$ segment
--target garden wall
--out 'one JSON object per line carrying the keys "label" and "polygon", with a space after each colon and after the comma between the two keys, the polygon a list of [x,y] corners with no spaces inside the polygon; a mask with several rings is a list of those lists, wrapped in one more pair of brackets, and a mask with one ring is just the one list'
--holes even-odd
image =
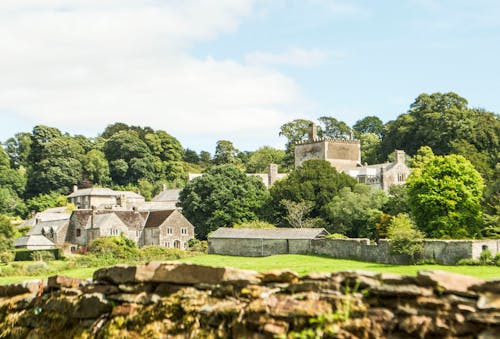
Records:
{"label": "garden wall", "polygon": [[[390,240],[382,239],[377,243],[370,243],[369,239],[362,238],[358,239],[239,239],[219,239],[209,238],[209,253],[216,254],[242,256],[266,256],[280,254],[313,254],[342,259],[351,259],[372,262],[391,264],[407,264],[411,261],[405,255],[391,255]],[[440,264],[453,264],[462,259],[478,259],[483,249],[488,248],[494,255],[500,252],[500,240],[425,240],[422,260],[433,260]]]}

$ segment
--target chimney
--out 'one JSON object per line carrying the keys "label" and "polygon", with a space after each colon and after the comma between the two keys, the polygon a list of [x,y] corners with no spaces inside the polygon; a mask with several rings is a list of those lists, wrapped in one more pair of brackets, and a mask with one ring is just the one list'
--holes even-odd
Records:
{"label": "chimney", "polygon": [[312,122],[309,124],[308,133],[308,137],[311,142],[316,140],[317,138],[317,127],[314,122]]}
{"label": "chimney", "polygon": [[78,187],[79,186],[75,185],[73,187],[73,192],[77,192],[78,191]]}
{"label": "chimney", "polygon": [[40,217],[36,217],[35,222],[35,224],[39,224],[41,222],[41,218]]}
{"label": "chimney", "polygon": [[162,190],[165,191],[167,190],[167,185],[166,184],[162,184]]}
{"label": "chimney", "polygon": [[405,152],[402,150],[396,150],[396,163],[405,163]]}
{"label": "chimney", "polygon": [[269,164],[268,179],[268,187],[269,187],[277,180],[278,172],[278,165],[276,164]]}
{"label": "chimney", "polygon": [[90,228],[92,229],[94,228],[95,220],[96,208],[97,207],[93,205],[92,207],[91,205],[91,211]]}

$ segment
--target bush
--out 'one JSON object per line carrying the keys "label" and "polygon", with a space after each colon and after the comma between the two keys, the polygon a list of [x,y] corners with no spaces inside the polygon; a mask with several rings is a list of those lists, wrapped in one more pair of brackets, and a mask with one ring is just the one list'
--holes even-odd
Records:
{"label": "bush", "polygon": [[111,237],[104,237],[93,240],[89,245],[89,253],[93,254],[100,257],[107,257],[119,259],[130,259],[134,258],[138,256],[138,250],[136,245],[134,241],[123,236],[115,236]]}
{"label": "bush", "polygon": [[195,239],[190,239],[187,244],[188,244],[188,249],[189,251],[205,253],[205,254],[208,253],[208,242],[206,241],[202,241]]}
{"label": "bush", "polygon": [[0,262],[7,264],[10,262],[14,260],[14,253],[10,251],[5,251],[0,253]]}
{"label": "bush", "polygon": [[480,254],[479,261],[481,265],[487,265],[494,264],[493,260],[493,256],[490,250],[486,248],[482,250],[482,251]]}
{"label": "bush", "polygon": [[46,262],[47,261],[51,261],[55,260],[55,257],[53,253],[49,251],[36,251],[31,253],[31,259],[34,261],[42,261]]}
{"label": "bush", "polygon": [[178,249],[169,248],[161,246],[145,246],[139,250],[139,258],[144,261],[163,260],[172,260],[179,259],[185,257],[191,256],[192,255],[188,252]]}
{"label": "bush", "polygon": [[391,250],[393,254],[397,254],[406,255],[410,257],[412,261],[415,261],[421,254],[423,247],[424,234],[415,228],[415,227],[408,215],[404,214],[398,214],[397,216],[393,217],[387,231],[388,237],[391,241]]}
{"label": "bush", "polygon": [[[32,261],[33,259],[33,253],[38,252],[38,250],[16,250],[15,253],[15,261]],[[56,260],[58,260],[62,259],[62,251],[59,249],[46,249],[48,250],[43,250],[43,252],[51,252]]]}
{"label": "bush", "polygon": [[254,221],[244,222],[240,224],[235,224],[234,223],[233,228],[252,228],[263,229],[276,228],[276,226],[267,222],[258,220]]}
{"label": "bush", "polygon": [[479,262],[481,261],[470,258],[465,258],[467,259],[463,259],[459,260],[456,264],[458,265],[471,266],[478,266],[482,264]]}
{"label": "bush", "polygon": [[493,261],[496,266],[500,266],[500,252],[496,254],[493,260]]}
{"label": "bush", "polygon": [[338,233],[334,233],[327,235],[326,238],[331,239],[347,239],[348,237],[342,234]]}
{"label": "bush", "polygon": [[48,271],[48,266],[45,262],[41,261],[37,261],[39,262],[30,263],[30,264],[26,266],[26,273],[29,275],[38,275],[44,273]]}

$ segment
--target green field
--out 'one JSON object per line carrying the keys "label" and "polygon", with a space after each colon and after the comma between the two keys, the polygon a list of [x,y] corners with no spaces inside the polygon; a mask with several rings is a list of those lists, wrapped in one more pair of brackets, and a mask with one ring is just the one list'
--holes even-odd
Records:
{"label": "green field", "polygon": [[[178,261],[213,266],[224,266],[261,271],[265,271],[275,269],[290,269],[302,275],[312,272],[327,272],[351,270],[365,270],[379,272],[386,272],[407,275],[414,275],[421,270],[443,270],[473,276],[487,280],[494,279],[500,279],[500,267],[494,266],[455,266],[433,265],[391,265],[330,258],[314,256],[300,255],[279,255],[267,257],[259,257],[255,258],[215,255],[200,255],[193,257],[185,258]],[[61,270],[48,275],[58,274],[78,278],[90,278],[92,274],[97,268],[76,268],[68,270]],[[0,277],[0,284],[6,284],[28,280],[46,278],[48,274],[35,276],[12,276]],[[62,263],[56,261],[48,264],[55,269]]]}

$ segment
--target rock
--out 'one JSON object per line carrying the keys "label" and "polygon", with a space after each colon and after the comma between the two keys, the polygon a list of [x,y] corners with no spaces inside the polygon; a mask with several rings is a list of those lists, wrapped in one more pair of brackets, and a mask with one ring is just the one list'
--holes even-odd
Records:
{"label": "rock", "polygon": [[113,308],[111,315],[112,316],[127,316],[131,315],[133,316],[137,311],[139,309],[139,305],[135,304],[131,304],[125,303],[126,304],[119,305]]}
{"label": "rock", "polygon": [[422,308],[434,310],[447,311],[450,309],[450,305],[442,300],[442,298],[432,297],[417,297],[416,302],[419,308]]}
{"label": "rock", "polygon": [[142,292],[138,294],[131,294],[127,293],[115,294],[109,296],[108,298],[111,300],[122,302],[138,304],[146,305],[155,303],[159,301],[160,300],[160,296],[156,294],[146,293],[147,292]]}
{"label": "rock", "polygon": [[467,293],[469,288],[474,285],[484,283],[484,280],[469,276],[437,270],[433,271],[422,271],[418,272],[417,276],[417,280],[418,284],[422,286],[427,286],[442,289],[447,292],[452,293]]}
{"label": "rock", "polygon": [[431,318],[424,316],[412,315],[407,317],[400,321],[398,325],[400,329],[409,334],[411,334],[420,338],[424,338],[429,331],[432,322]]}
{"label": "rock", "polygon": [[388,273],[384,272],[377,275],[377,278],[385,284],[404,284],[402,285],[411,284],[417,284],[416,278],[412,276],[400,275],[392,273]]}
{"label": "rock", "polygon": [[266,322],[262,329],[262,331],[269,335],[271,335],[274,337],[284,336],[288,333],[289,323],[283,321],[275,320],[271,322]]}
{"label": "rock", "polygon": [[91,294],[83,295],[81,298],[74,315],[75,318],[84,319],[97,319],[102,315],[108,313],[112,310],[112,306],[109,301],[105,299],[103,294],[97,293],[93,293]]}
{"label": "rock", "polygon": [[80,279],[63,276],[57,275],[56,276],[52,276],[48,278],[48,280],[47,285],[49,289],[59,289],[63,287],[68,288],[75,288],[80,286],[80,284],[85,283],[87,279]]}
{"label": "rock", "polygon": [[488,292],[500,294],[500,280],[492,280],[481,283],[472,285],[470,288],[472,291],[479,292]]}
{"label": "rock", "polygon": [[281,270],[274,270],[266,272],[259,274],[259,276],[260,280],[264,283],[284,283],[297,282],[299,277],[297,273],[293,271],[285,269]]}
{"label": "rock", "polygon": [[0,297],[9,297],[17,295],[29,293],[32,294],[42,294],[44,285],[42,280],[33,280],[31,281],[27,281],[19,283],[7,285],[0,285]]}
{"label": "rock", "polygon": [[170,263],[161,263],[157,268],[151,280],[155,282],[164,282],[180,284],[193,285],[203,283],[210,284],[233,283],[249,284],[250,283],[258,283],[257,272],[246,270],[241,270],[230,268],[205,266],[192,264],[180,263]]}
{"label": "rock", "polygon": [[495,294],[490,292],[486,292],[483,294],[481,294],[477,303],[477,308],[480,309],[485,309],[500,310],[500,294]]}
{"label": "rock", "polygon": [[500,338],[500,328],[496,327],[498,328],[491,328],[483,331],[478,335],[478,339],[496,339]]}
{"label": "rock", "polygon": [[134,266],[128,265],[115,265],[117,266],[103,268],[95,271],[93,277],[94,282],[98,283],[105,282],[103,283],[124,284],[139,282],[151,281],[156,271],[161,264],[160,262],[152,262],[147,264]]}
{"label": "rock", "polygon": [[383,285],[376,287],[372,288],[368,293],[381,296],[394,296],[392,297],[400,296],[398,297],[405,296],[405,297],[412,296],[430,296],[434,294],[431,289],[426,288],[414,285]]}
{"label": "rock", "polygon": [[471,313],[465,318],[470,321],[475,322],[486,324],[496,325],[500,324],[500,312],[491,312],[481,311],[483,312],[479,312]]}
{"label": "rock", "polygon": [[106,295],[118,293],[120,292],[120,289],[115,285],[108,285],[110,284],[103,285],[100,284],[96,285],[88,285],[84,286],[81,288],[82,292],[87,294],[96,293],[101,293]]}
{"label": "rock", "polygon": [[310,273],[304,276],[303,277],[304,280],[318,280],[325,281],[329,279],[331,275],[330,273],[316,273],[312,272],[314,273]]}
{"label": "rock", "polygon": [[392,323],[395,317],[393,312],[384,308],[371,308],[367,310],[367,317],[373,322],[381,324],[381,326],[385,329],[387,329],[391,327],[391,323]]}
{"label": "rock", "polygon": [[312,299],[308,299],[298,300],[292,296],[284,295],[279,295],[275,306],[270,309],[270,313],[272,316],[289,318],[294,317],[313,317],[332,312],[332,306],[328,303],[322,300]]}

